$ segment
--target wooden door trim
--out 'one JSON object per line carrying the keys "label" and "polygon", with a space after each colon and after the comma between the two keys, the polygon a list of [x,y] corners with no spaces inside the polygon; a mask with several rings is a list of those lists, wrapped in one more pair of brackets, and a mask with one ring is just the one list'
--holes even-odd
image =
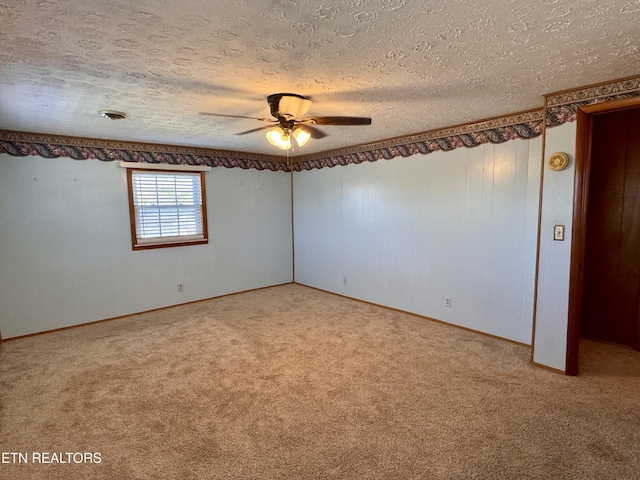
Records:
{"label": "wooden door trim", "polygon": [[577,109],[576,145],[574,176],[573,222],[570,267],[566,362],[566,375],[578,375],[579,346],[582,308],[582,292],[584,273],[585,246],[591,155],[593,116],[599,114],[640,106],[640,97],[631,97],[612,101],[586,105]]}
{"label": "wooden door trim", "polygon": [[588,191],[591,154],[591,137],[593,121],[592,115],[578,108],[577,117],[576,148],[575,158],[572,238],[570,266],[567,349],[566,354],[566,375],[578,375],[578,352],[580,335],[582,304],[583,271],[584,263]]}

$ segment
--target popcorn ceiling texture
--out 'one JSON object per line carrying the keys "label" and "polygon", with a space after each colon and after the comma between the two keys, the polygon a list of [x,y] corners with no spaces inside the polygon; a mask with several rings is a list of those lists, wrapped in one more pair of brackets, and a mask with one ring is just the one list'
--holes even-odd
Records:
{"label": "popcorn ceiling texture", "polygon": [[[237,137],[234,133],[260,126],[257,121],[199,116],[200,111],[259,117],[269,116],[266,96],[280,91],[312,96],[310,115],[348,115],[373,117],[373,126],[322,127],[330,136],[310,143],[293,155],[309,154],[383,140],[541,107],[546,93],[640,74],[640,0],[498,0],[485,1],[417,0],[346,0],[341,2],[301,0],[258,1],[150,0],[135,2],[121,0],[51,1],[41,0],[7,0],[0,4],[0,129],[71,136],[178,145],[279,155],[260,133]],[[107,121],[96,113],[104,108],[129,112],[127,121]]]}

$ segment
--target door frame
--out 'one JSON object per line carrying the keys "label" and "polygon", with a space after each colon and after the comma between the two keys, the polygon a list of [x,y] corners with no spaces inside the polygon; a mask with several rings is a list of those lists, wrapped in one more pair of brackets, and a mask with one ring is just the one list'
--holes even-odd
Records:
{"label": "door frame", "polygon": [[618,110],[640,107],[640,97],[633,97],[582,106],[577,109],[576,144],[574,175],[574,191],[572,237],[570,267],[567,342],[566,357],[566,375],[578,375],[579,349],[582,308],[582,293],[583,285],[589,186],[591,163],[591,152],[594,116]]}

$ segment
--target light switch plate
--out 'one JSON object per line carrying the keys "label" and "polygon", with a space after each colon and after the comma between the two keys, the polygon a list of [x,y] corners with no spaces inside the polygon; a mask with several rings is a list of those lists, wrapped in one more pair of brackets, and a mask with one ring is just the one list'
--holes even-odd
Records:
{"label": "light switch plate", "polygon": [[565,229],[565,225],[561,225],[557,224],[559,225],[554,225],[554,241],[564,241]]}

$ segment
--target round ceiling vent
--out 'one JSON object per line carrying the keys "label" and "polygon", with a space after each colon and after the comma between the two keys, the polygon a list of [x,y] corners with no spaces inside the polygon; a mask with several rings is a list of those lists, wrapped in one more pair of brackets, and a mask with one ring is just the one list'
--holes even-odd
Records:
{"label": "round ceiling vent", "polygon": [[103,117],[112,120],[120,120],[128,118],[129,116],[127,113],[123,112],[116,111],[110,110],[104,110],[97,112]]}

